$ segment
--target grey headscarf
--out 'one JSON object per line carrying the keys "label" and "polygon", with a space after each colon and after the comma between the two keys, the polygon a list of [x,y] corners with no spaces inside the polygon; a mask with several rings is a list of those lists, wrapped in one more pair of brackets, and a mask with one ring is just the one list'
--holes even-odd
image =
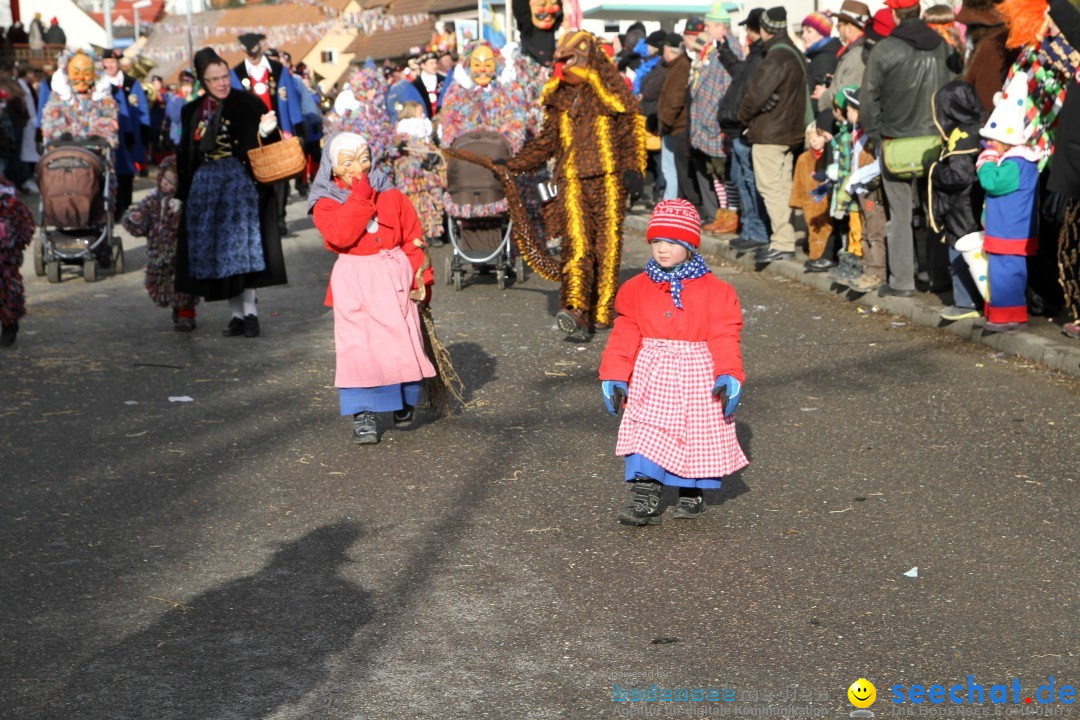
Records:
{"label": "grey headscarf", "polygon": [[[351,193],[351,189],[341,187],[335,182],[332,170],[334,163],[331,150],[334,140],[340,136],[347,135],[355,135],[363,141],[363,137],[353,133],[335,133],[326,137],[324,141],[324,149],[319,168],[308,195],[308,214],[312,213],[315,205],[320,199],[328,197],[343,205]],[[368,174],[368,180],[373,189],[378,193],[393,189],[393,183],[384,171],[373,167]]]}

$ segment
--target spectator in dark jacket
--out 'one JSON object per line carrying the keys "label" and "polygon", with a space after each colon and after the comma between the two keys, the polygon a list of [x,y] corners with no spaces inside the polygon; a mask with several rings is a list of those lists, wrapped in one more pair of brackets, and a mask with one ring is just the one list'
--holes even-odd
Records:
{"label": "spectator in dark jacket", "polygon": [[931,165],[928,175],[928,194],[930,201],[930,226],[935,235],[931,242],[943,241],[948,244],[953,293],[953,305],[941,311],[942,320],[951,321],[978,317],[977,302],[980,294],[964,259],[955,248],[958,239],[982,229],[981,212],[983,196],[976,172],[976,160],[981,148],[980,136],[983,108],[974,87],[963,80],[948,82],[934,97],[933,108],[935,123],[942,138],[943,145],[939,160]]}
{"label": "spectator in dark jacket", "polygon": [[[663,63],[662,49],[667,33],[657,30],[644,41],[647,47],[648,57],[638,69],[634,82],[635,93],[639,95],[642,115],[646,118],[646,130],[650,135],[659,136],[659,119],[658,115],[660,95],[669,69]],[[652,179],[652,204],[656,204],[663,198],[666,182],[661,169],[661,152],[649,151],[646,172]]]}
{"label": "spectator in dark jacket", "polygon": [[748,127],[746,137],[752,146],[752,155],[757,188],[764,200],[772,228],[770,245],[758,249],[754,258],[760,262],[794,258],[795,239],[789,202],[792,185],[793,148],[801,144],[809,122],[807,105],[809,98],[806,63],[788,36],[786,9],[781,6],[768,9],[761,18],[761,34],[765,56],[751,78],[748,89],[739,107],[738,119]]}
{"label": "spectator in dark jacket", "polygon": [[53,17],[50,22],[50,26],[46,31],[44,35],[45,44],[66,46],[66,34],[60,26],[57,18]]}
{"label": "spectator in dark jacket", "polygon": [[820,85],[822,89],[830,84],[838,63],[838,55],[842,47],[840,40],[831,36],[833,27],[832,22],[824,13],[814,12],[803,19],[801,31],[805,54],[809,62],[808,78],[809,88],[812,93],[812,103],[815,116],[823,109],[832,110],[832,105],[818,104],[817,99],[822,93],[816,89]]}
{"label": "spectator in dark jacket", "polygon": [[[860,92],[864,128],[875,146],[888,156],[888,149],[882,146],[887,139],[935,136],[939,134],[932,113],[932,98],[960,69],[951,46],[920,18],[919,0],[886,0],[898,25],[890,35],[876,44],[868,59]],[[915,258],[912,208],[915,197],[926,210],[925,180],[919,181],[917,195],[913,195],[916,183],[893,175],[883,166],[882,178],[890,219],[887,245],[889,282],[879,287],[879,295],[913,296],[915,280]]]}
{"label": "spectator in dark jacket", "polygon": [[[1064,104],[1058,119],[1058,128],[1049,184],[1049,190],[1060,194],[1066,198],[1065,219],[1058,247],[1059,276],[1071,321],[1065,324],[1063,332],[1071,338],[1080,339],[1080,256],[1080,84],[1075,77],[1067,88]],[[1068,43],[1074,47],[1080,47],[1080,12],[1067,0],[1050,0],[1050,16]]]}
{"label": "spectator in dark jacket", "polygon": [[661,165],[666,184],[664,200],[682,197],[696,206],[701,204],[690,174],[690,159],[689,155],[687,91],[691,64],[679,35],[671,32],[665,40],[663,52],[667,74],[661,92],[658,112],[660,134],[662,142]]}
{"label": "spectator in dark jacket", "polygon": [[731,179],[739,195],[740,221],[740,236],[732,246],[756,249],[769,243],[769,234],[766,222],[767,216],[763,200],[756,187],[750,145],[744,136],[747,127],[738,121],[738,108],[747,91],[750,79],[764,57],[763,42],[761,38],[761,18],[765,9],[754,8],[740,24],[746,28],[747,48],[745,60],[740,60],[725,41],[718,46],[720,60],[732,77],[732,83],[722,101],[720,109],[720,127],[731,139],[731,152],[729,158]]}

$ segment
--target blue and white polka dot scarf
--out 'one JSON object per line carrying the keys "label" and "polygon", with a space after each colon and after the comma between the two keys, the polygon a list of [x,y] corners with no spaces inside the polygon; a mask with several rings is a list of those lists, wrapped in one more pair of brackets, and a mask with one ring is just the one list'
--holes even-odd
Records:
{"label": "blue and white polka dot scarf", "polygon": [[689,260],[668,270],[663,269],[655,259],[650,259],[646,265],[645,272],[650,279],[657,283],[670,283],[670,290],[676,308],[683,309],[681,294],[683,287],[683,280],[699,278],[711,272],[704,259],[700,254],[694,253]]}

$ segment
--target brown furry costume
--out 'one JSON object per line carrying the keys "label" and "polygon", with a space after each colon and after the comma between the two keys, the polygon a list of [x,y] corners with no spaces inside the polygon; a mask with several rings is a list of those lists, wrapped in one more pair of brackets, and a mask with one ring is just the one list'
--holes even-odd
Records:
{"label": "brown furry costume", "polygon": [[[511,176],[534,171],[555,159],[554,179],[558,196],[543,209],[547,233],[562,238],[560,329],[576,340],[587,340],[589,327],[609,327],[614,319],[614,302],[620,272],[622,227],[630,185],[639,189],[645,164],[644,119],[631,92],[613,64],[590,33],[574,31],[564,36],[555,52],[556,75],[545,87],[541,102],[545,111],[544,129],[507,164]],[[528,221],[514,217],[515,225]]]}

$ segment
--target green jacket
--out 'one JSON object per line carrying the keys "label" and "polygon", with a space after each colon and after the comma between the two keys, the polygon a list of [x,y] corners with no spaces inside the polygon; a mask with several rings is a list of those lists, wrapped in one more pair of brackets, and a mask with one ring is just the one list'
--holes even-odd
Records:
{"label": "green jacket", "polygon": [[959,58],[948,43],[920,19],[904,20],[890,35],[877,43],[869,55],[860,91],[861,122],[870,138],[879,146],[882,139],[928,136],[936,136],[938,132],[934,124],[931,101],[936,92],[952,79],[959,70]]}

